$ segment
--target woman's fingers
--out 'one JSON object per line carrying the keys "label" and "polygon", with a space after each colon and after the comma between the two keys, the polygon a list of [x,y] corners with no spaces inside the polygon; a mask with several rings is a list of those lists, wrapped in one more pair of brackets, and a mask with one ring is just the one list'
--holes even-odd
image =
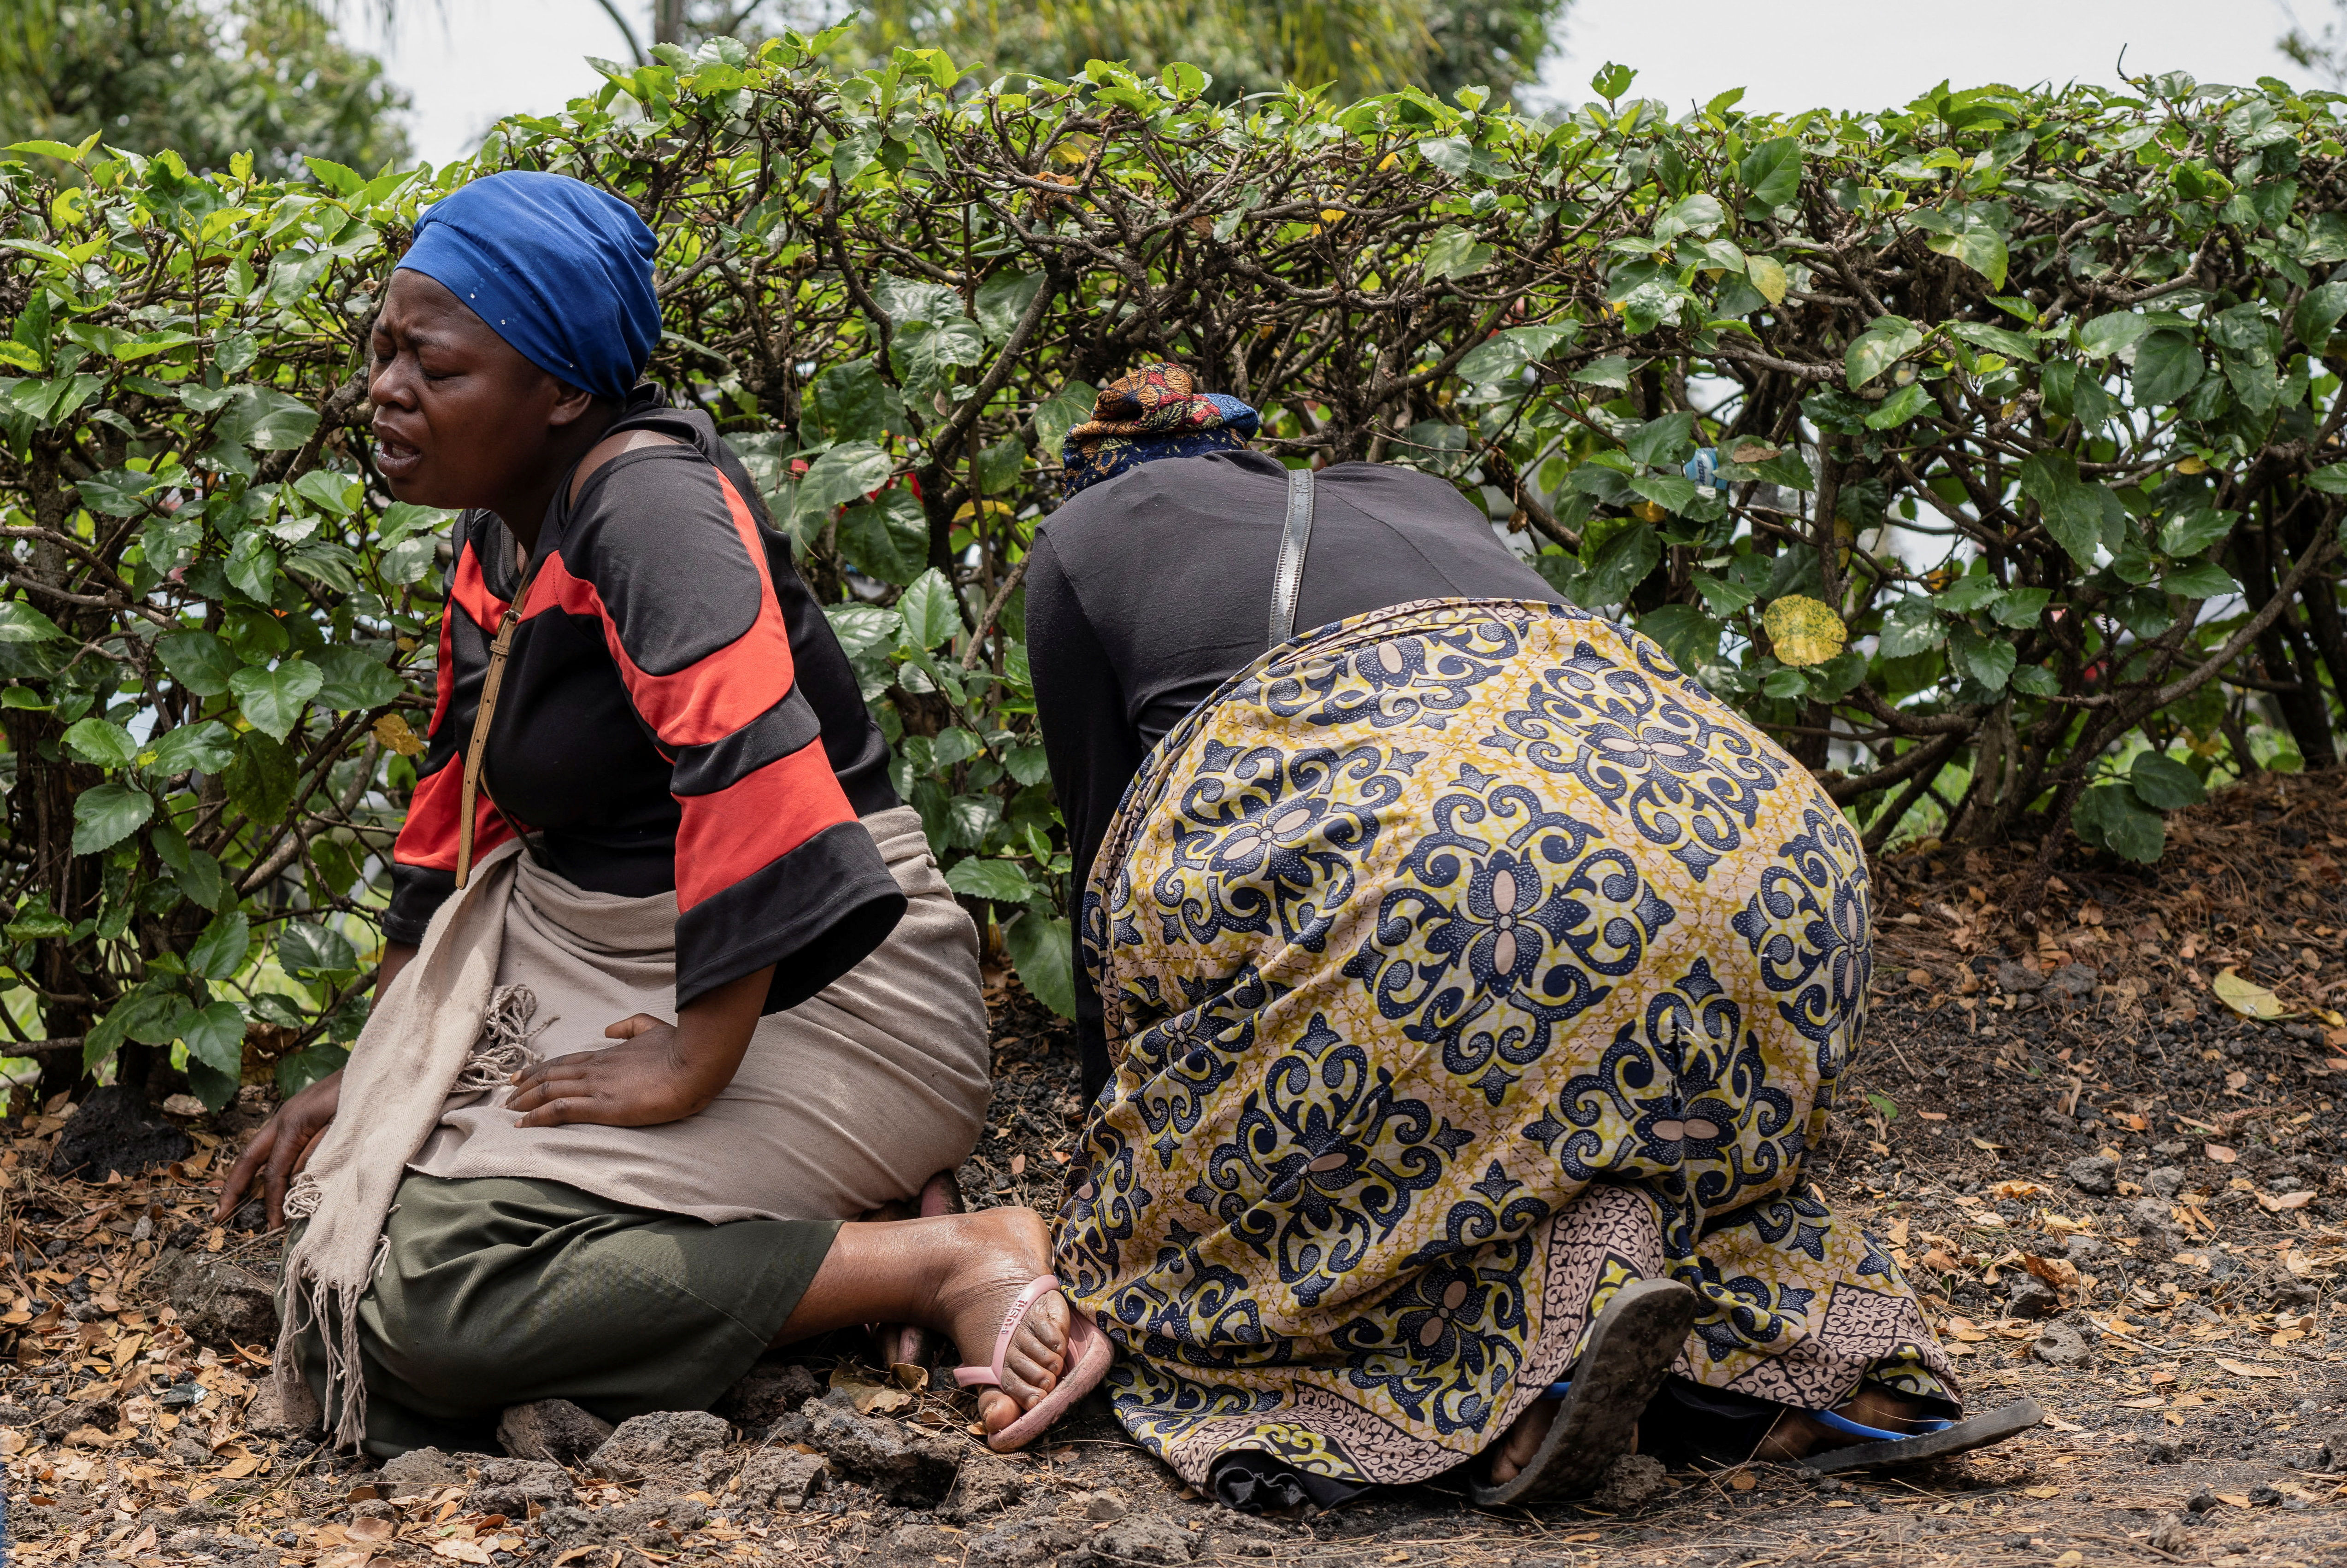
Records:
{"label": "woman's fingers", "polygon": [[515,1091],[507,1102],[509,1108],[527,1112],[541,1107],[557,1099],[581,1096],[591,1092],[592,1075],[586,1069],[575,1069],[541,1077]]}
{"label": "woman's fingers", "polygon": [[518,1124],[522,1127],[554,1127],[593,1119],[576,1112],[589,1104],[587,1101],[557,1097],[548,1099],[523,1116]]}
{"label": "woman's fingers", "polygon": [[598,1052],[584,1052],[566,1055],[539,1061],[514,1074],[509,1081],[516,1086],[518,1094],[527,1092],[551,1081],[561,1080],[576,1080],[590,1071],[598,1059]]}
{"label": "woman's fingers", "polygon": [[306,1153],[308,1140],[288,1134],[280,1128],[272,1140],[264,1182],[265,1208],[269,1228],[275,1229],[282,1225],[283,1200],[298,1155]]}
{"label": "woman's fingers", "polygon": [[273,1119],[263,1126],[232,1166],[223,1181],[221,1194],[212,1217],[215,1224],[224,1224],[241,1201],[256,1173],[269,1157],[277,1131],[277,1122]]}

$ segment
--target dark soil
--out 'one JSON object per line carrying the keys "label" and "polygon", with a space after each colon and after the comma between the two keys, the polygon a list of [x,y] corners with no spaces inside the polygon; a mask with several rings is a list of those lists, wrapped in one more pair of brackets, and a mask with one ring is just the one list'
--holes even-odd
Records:
{"label": "dark soil", "polygon": [[[2040,937],[2022,938],[2000,907],[2029,850],[1919,850],[1880,864],[1875,1018],[1815,1173],[1829,1195],[1894,1245],[1963,1365],[1975,1409],[2034,1394],[2055,1419],[2002,1448],[1901,1475],[1841,1481],[1765,1465],[1676,1473],[1663,1496],[1620,1514],[1581,1504],[1483,1514],[1442,1480],[1295,1518],[1249,1519],[1200,1500],[1129,1442],[1095,1400],[1030,1454],[998,1460],[968,1433],[966,1400],[897,1388],[846,1340],[765,1369],[723,1408],[737,1421],[722,1444],[623,1482],[573,1468],[571,1501],[507,1516],[521,1496],[467,1455],[415,1495],[271,1426],[253,1400],[268,1347],[240,1342],[275,1243],[203,1220],[218,1167],[268,1109],[258,1102],[189,1128],[199,1153],[155,1174],[90,1184],[47,1176],[65,1107],[14,1123],[4,1154],[14,1362],[0,1363],[0,1440],[20,1561],[262,1564],[730,1563],[1021,1565],[1051,1563],[1644,1563],[1731,1568],[1818,1562],[2347,1564],[2347,1326],[2333,1300],[2347,1248],[2346,1021],[2325,1010],[2347,989],[2347,797],[2332,780],[2265,778],[2180,815],[2167,860],[2145,869],[2074,850],[2062,860]],[[998,1086],[990,1132],[960,1175],[972,1204],[1056,1204],[1077,1116],[1072,1039],[1009,986],[995,991]],[[794,1443],[825,1458],[828,1482],[797,1508],[770,1506],[772,1468]],[[2276,994],[2286,1017],[2257,1022],[2218,998],[2227,972]]]}

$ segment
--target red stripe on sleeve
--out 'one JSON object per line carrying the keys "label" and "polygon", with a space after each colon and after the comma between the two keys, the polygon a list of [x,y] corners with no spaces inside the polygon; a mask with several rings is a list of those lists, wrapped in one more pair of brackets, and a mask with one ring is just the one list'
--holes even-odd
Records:
{"label": "red stripe on sleeve", "polygon": [[[456,858],[463,747],[460,743],[442,765],[419,779],[393,850],[395,863],[421,868],[454,870]],[[489,595],[477,557],[468,539],[456,561],[439,638],[436,701],[426,739],[436,739],[450,718],[456,674],[452,617],[461,611],[480,626],[492,628],[504,612],[505,602]],[[483,791],[477,797],[475,841],[477,856],[512,835]]]}
{"label": "red stripe on sleeve", "polygon": [[679,913],[763,869],[828,827],[856,820],[839,785],[819,737],[795,753],[753,772],[729,787],[707,795],[677,797],[682,809],[675,852]]}
{"label": "red stripe on sleeve", "polygon": [[460,608],[486,632],[493,633],[507,608],[507,601],[495,596],[487,588],[479,559],[468,539],[457,560],[451,584],[450,602],[452,607]]}
{"label": "red stripe on sleeve", "polygon": [[594,584],[573,574],[559,553],[542,565],[525,607],[525,620],[554,608],[577,616],[592,615],[601,623],[609,650],[637,709],[663,745],[673,748],[710,743],[735,733],[789,695],[796,677],[786,629],[766,568],[753,514],[720,472],[718,478],[738,536],[759,574],[760,607],[753,625],[733,642],[676,672],[655,675],[643,671],[627,651],[615,621]]}
{"label": "red stripe on sleeve", "polygon": [[453,700],[456,672],[452,627],[447,611],[445,608],[438,646],[438,663],[436,681],[436,691],[435,707],[426,730],[426,740],[437,735],[449,712]]}
{"label": "red stripe on sleeve", "polygon": [[[419,782],[412,796],[407,816],[395,843],[394,858],[399,864],[421,868],[454,871],[457,856],[463,759],[461,751],[449,763]],[[497,811],[485,788],[477,792],[474,843],[476,862],[492,847],[513,835],[505,817]]]}

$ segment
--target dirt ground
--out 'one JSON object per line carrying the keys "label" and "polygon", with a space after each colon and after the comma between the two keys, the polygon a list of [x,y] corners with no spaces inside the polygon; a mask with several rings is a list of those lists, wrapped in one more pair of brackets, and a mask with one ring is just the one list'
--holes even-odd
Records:
{"label": "dirt ground", "polygon": [[[12,1122],[0,1143],[9,1255],[0,1403],[9,1522],[19,1561],[267,1564],[761,1563],[891,1565],[1184,1563],[1767,1565],[1820,1563],[2347,1564],[2347,1321],[2334,1300],[2347,1244],[2347,1128],[2332,1098],[2347,1088],[2347,1028],[2330,1006],[2347,988],[2347,796],[2335,782],[2269,776],[2178,815],[2168,857],[2149,870],[2074,851],[2064,858],[2040,938],[2022,940],[2000,905],[2029,845],[1967,852],[1928,845],[1879,865],[1877,968],[1868,1046],[1812,1173],[1894,1247],[1964,1368],[1974,1409],[2033,1394],[2053,1418],[1997,1450],[1895,1476],[1845,1481],[1767,1465],[1675,1474],[1661,1496],[1621,1512],[1582,1503],[1481,1513],[1446,1479],[1294,1517],[1246,1518],[1196,1497],[1129,1442],[1096,1402],[1029,1454],[998,1460],[969,1434],[966,1402],[896,1384],[846,1340],[761,1368],[711,1417],[646,1418],[632,1466],[604,1457],[515,1481],[513,1460],[438,1455],[382,1473],[272,1423],[264,1397],[272,1239],[208,1225],[210,1184],[266,1104],[188,1123],[199,1152],[165,1172],[94,1185],[46,1174],[65,1108]],[[961,1175],[973,1202],[1054,1204],[1077,1113],[1072,1042],[1057,1022],[1011,989],[998,990],[994,1129]]]}

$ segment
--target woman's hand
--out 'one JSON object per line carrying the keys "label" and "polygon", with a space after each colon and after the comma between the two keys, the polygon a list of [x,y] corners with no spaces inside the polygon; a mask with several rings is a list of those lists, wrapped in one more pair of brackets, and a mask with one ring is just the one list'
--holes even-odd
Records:
{"label": "woman's hand", "polygon": [[332,1122],[338,1109],[343,1073],[339,1070],[308,1086],[282,1105],[260,1131],[226,1175],[213,1218],[215,1224],[225,1224],[241,1202],[258,1173],[261,1173],[268,1228],[282,1225],[284,1198],[289,1181],[302,1169],[312,1150]]}
{"label": "woman's hand", "polygon": [[627,1044],[551,1059],[514,1076],[518,1088],[507,1102],[511,1108],[527,1112],[518,1124],[528,1127],[586,1123],[622,1126],[653,1125],[683,1119],[706,1107],[731,1081],[738,1058],[732,1063],[696,1062],[680,1048],[680,1029],[641,1012],[610,1026],[604,1033]]}
{"label": "woman's hand", "polygon": [[771,966],[712,990],[682,1009],[674,1026],[642,1012],[612,1024],[603,1032],[623,1044],[548,1060],[515,1075],[509,1107],[523,1112],[520,1127],[547,1127],[578,1123],[642,1127],[682,1120],[704,1109],[730,1084],[743,1057],[771,984]]}
{"label": "woman's hand", "polygon": [[[311,1152],[333,1120],[338,1109],[343,1073],[339,1069],[287,1100],[263,1126],[228,1173],[213,1218],[215,1224],[225,1224],[245,1197],[257,1171],[265,1171],[262,1183],[267,1226],[274,1230],[283,1225],[283,1202],[289,1181],[305,1166]],[[378,1000],[418,950],[416,945],[387,940],[378,971],[375,994]]]}

